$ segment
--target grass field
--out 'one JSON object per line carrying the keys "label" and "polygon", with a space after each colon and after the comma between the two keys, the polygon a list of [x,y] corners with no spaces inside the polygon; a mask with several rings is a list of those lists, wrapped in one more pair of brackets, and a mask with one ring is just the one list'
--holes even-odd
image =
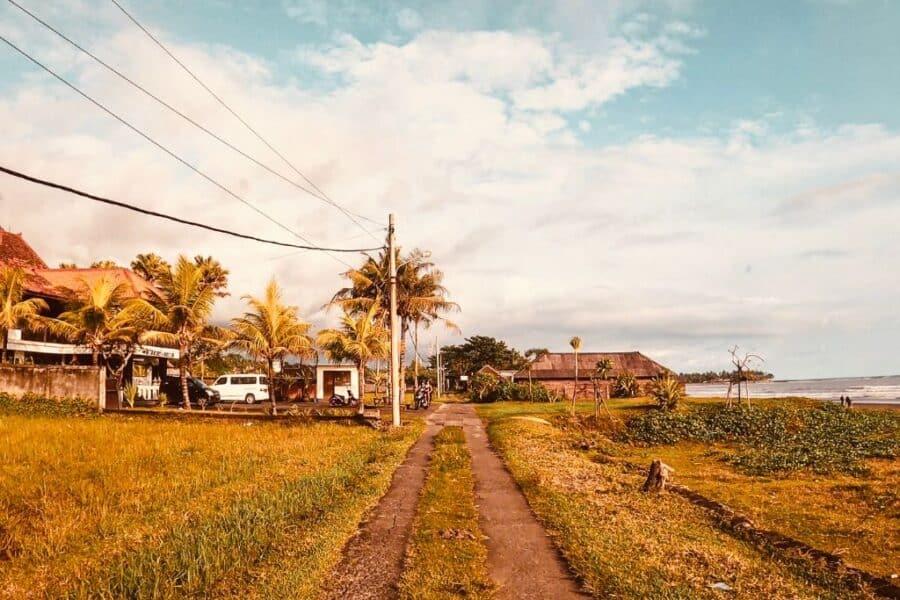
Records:
{"label": "grass field", "polygon": [[171,420],[119,417],[84,419],[4,416],[0,418],[0,451],[5,456],[0,470],[0,597],[181,597],[186,596],[313,597],[363,514],[384,492],[394,470],[421,429],[421,422],[391,433],[334,424],[283,425],[278,423]]}
{"label": "grass field", "polygon": [[413,527],[413,531],[400,588],[400,597],[407,599],[490,598],[493,594],[493,586],[487,573],[487,552],[479,526],[470,456],[461,427],[445,427],[435,438],[435,445]]}
{"label": "grass field", "polygon": [[[722,459],[715,447],[697,443],[646,447],[622,441],[628,418],[647,413],[647,401],[638,399],[611,402],[612,419],[605,415],[595,431],[584,431],[565,416],[570,407],[559,404],[502,403],[480,406],[479,413],[490,421],[489,435],[527,496],[532,507],[556,539],[574,569],[597,596],[629,598],[673,598],[722,597],[722,593],[708,586],[722,583],[734,589],[731,594],[741,598],[834,598],[867,597],[866,591],[850,589],[814,565],[795,558],[775,558],[746,544],[718,528],[708,514],[675,495],[651,496],[638,492],[644,476],[627,466],[628,459],[645,466],[658,456],[677,469],[676,480],[743,510],[751,506],[758,526],[775,529],[821,547],[824,540],[855,529],[853,541],[839,548],[852,563],[877,573],[897,561],[897,505],[878,510],[881,502],[892,503],[890,492],[897,489],[896,461],[868,461],[868,476],[818,475],[804,470],[767,477],[744,475]],[[687,402],[686,412],[711,403],[705,401]],[[546,419],[551,425],[519,418],[528,415]],[[593,407],[579,404],[579,412],[591,414]],[[792,406],[813,407],[810,403],[796,401]]]}

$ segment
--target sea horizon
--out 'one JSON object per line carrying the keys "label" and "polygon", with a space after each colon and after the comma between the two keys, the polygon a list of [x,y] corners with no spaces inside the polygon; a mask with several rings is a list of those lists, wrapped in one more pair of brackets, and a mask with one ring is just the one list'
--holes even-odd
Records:
{"label": "sea horizon", "polygon": [[[822,400],[837,401],[843,396],[849,396],[853,402],[872,404],[884,404],[889,405],[900,404],[900,375],[877,375],[879,376],[796,379],[778,379],[750,382],[749,393],[751,398],[805,397]],[[701,384],[687,384],[686,391],[690,396],[701,397],[724,397],[727,393],[728,383],[703,383]]]}

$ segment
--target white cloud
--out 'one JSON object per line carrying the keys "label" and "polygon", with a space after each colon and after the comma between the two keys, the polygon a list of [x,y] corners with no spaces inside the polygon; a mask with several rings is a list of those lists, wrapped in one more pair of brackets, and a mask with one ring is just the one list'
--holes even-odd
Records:
{"label": "white cloud", "polygon": [[[327,49],[305,49],[303,60],[340,76],[341,85],[322,92],[274,80],[267,62],[228,48],[173,44],[174,50],[335,199],[355,211],[379,218],[396,211],[401,244],[430,248],[463,312],[458,319],[465,332],[503,335],[519,346],[563,347],[568,335],[580,334],[590,349],[647,349],[674,366],[717,366],[728,344],[737,342],[763,352],[778,374],[831,374],[842,353],[812,352],[808,340],[837,344],[872,326],[900,333],[894,316],[900,281],[884,276],[884,266],[900,259],[895,229],[900,213],[896,176],[900,171],[900,136],[877,125],[852,125],[829,131],[809,126],[787,135],[739,124],[727,137],[670,138],[650,135],[602,148],[584,146],[560,111],[603,102],[636,86],[661,85],[678,75],[678,63],[651,42],[618,41],[605,56],[582,56],[561,38],[530,33],[428,31],[403,44],[364,44],[346,36]],[[287,234],[220,192],[56,84],[44,78],[29,77],[12,86],[0,100],[0,121],[8,125],[0,141],[0,152],[11,167],[125,201],[252,233],[284,239]],[[232,296],[218,306],[218,319],[241,311],[240,295],[258,292],[274,273],[306,315],[322,323],[321,306],[339,285],[342,266],[325,255],[270,249],[123,213],[0,177],[0,223],[22,232],[50,262],[111,257],[126,262],[139,252],[214,254],[232,270]],[[339,212],[297,192],[217,145],[93,67],[56,56],[78,83],[289,226],[325,245],[369,244]],[[91,46],[148,86],[276,168],[283,166],[139,34],[124,29]],[[859,348],[854,360],[867,360],[873,372],[888,369],[883,348]]]}

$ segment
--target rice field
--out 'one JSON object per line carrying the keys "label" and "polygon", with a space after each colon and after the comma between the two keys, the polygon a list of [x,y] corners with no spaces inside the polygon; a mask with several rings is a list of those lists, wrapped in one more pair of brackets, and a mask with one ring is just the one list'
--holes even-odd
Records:
{"label": "rice field", "polygon": [[4,457],[0,470],[0,598],[66,597],[182,597],[187,596],[314,597],[365,510],[385,492],[393,472],[420,431],[419,422],[388,434],[360,427],[321,423],[297,425],[254,421],[236,422],[108,417],[89,419],[13,416],[0,416],[0,450]]}

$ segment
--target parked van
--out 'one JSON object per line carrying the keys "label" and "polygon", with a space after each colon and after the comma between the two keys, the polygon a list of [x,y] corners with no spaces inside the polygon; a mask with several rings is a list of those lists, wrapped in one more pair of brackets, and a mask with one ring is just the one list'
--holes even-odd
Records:
{"label": "parked van", "polygon": [[265,375],[257,374],[230,374],[219,377],[211,387],[221,395],[222,401],[243,401],[249,404],[253,404],[258,401],[264,401],[269,399],[269,384],[268,379]]}

